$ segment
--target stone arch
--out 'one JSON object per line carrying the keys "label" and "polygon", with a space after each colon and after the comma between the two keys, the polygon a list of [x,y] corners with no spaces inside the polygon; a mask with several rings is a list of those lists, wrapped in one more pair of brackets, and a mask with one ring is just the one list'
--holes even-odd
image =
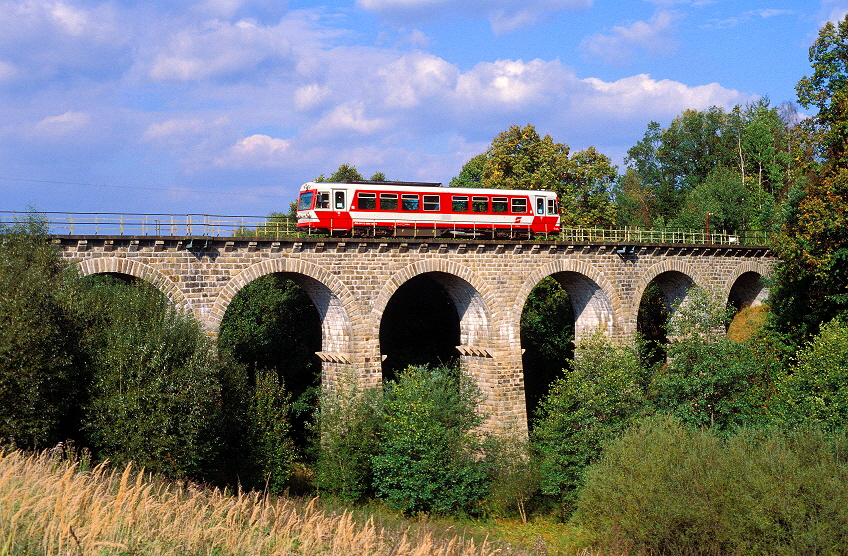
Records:
{"label": "stone arch", "polygon": [[735,268],[726,281],[723,288],[724,299],[734,304],[738,303],[740,307],[760,305],[768,296],[769,290],[762,282],[762,277],[770,275],[772,269],[758,261],[744,261]]}
{"label": "stone arch", "polygon": [[639,305],[645,290],[651,282],[661,275],[667,275],[664,280],[659,283],[667,309],[671,312],[673,308],[673,304],[676,299],[685,299],[686,291],[693,286],[706,288],[706,282],[694,268],[682,261],[675,259],[668,259],[654,265],[644,271],[633,291],[633,296],[631,306],[631,317],[635,323],[639,309]]}
{"label": "stone arch", "polygon": [[119,274],[128,275],[146,281],[164,293],[175,307],[185,310],[191,310],[190,303],[176,283],[153,267],[137,260],[120,257],[93,257],[83,259],[77,262],[79,272],[82,277],[98,274]]}
{"label": "stone arch", "polygon": [[587,263],[572,259],[559,259],[546,264],[533,271],[519,288],[513,310],[514,323],[510,331],[510,342],[520,343],[520,318],[527,300],[533,288],[543,279],[548,276],[553,276],[567,292],[571,300],[575,318],[575,342],[585,335],[600,327],[612,338],[616,333],[621,303],[614,287],[601,271]]}
{"label": "stone arch", "polygon": [[455,305],[460,321],[460,341],[462,346],[486,346],[493,338],[491,311],[493,297],[487,284],[469,268],[446,259],[425,259],[411,264],[400,270],[388,280],[374,300],[372,307],[372,314],[376,323],[380,323],[387,304],[399,287],[417,275],[433,273],[433,277],[446,291]]}
{"label": "stone arch", "polygon": [[341,358],[347,358],[350,351],[353,334],[352,327],[353,316],[357,314],[352,294],[336,276],[320,266],[298,259],[268,259],[251,265],[235,276],[223,287],[214,303],[210,313],[209,322],[215,329],[219,327],[228,306],[237,293],[247,284],[265,275],[279,273],[286,274],[307,293],[318,311],[322,328],[322,351],[332,361]]}

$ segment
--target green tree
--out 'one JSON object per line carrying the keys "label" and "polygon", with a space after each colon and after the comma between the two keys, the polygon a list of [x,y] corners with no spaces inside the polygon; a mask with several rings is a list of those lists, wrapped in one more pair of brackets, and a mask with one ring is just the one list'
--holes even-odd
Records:
{"label": "green tree", "polygon": [[672,222],[672,226],[693,229],[701,229],[707,225],[706,215],[709,214],[709,231],[721,231],[736,232],[745,228],[748,213],[746,197],[747,193],[742,176],[737,170],[719,166],[712,170],[701,184],[689,192],[680,212]]}
{"label": "green tree", "polygon": [[817,332],[819,325],[836,317],[848,316],[848,197],[848,156],[846,150],[848,130],[848,21],[847,17],[836,26],[828,22],[820,31],[818,39],[810,50],[810,59],[814,72],[812,76],[802,78],[796,86],[801,106],[818,108],[818,113],[801,124],[814,145],[819,159],[806,163],[806,179],[799,182],[784,205],[780,233],[775,242],[775,249],[781,260],[777,268],[770,294],[773,311],[772,323],[775,329],[790,336],[798,345]]}
{"label": "green tree", "polygon": [[373,174],[369,179],[371,181],[387,181],[386,175],[382,172],[378,171]]}
{"label": "green tree", "polygon": [[98,312],[100,320],[91,343],[94,350],[94,379],[86,425],[98,456],[121,462],[133,461],[152,471],[162,472],[174,476],[201,477],[215,458],[219,443],[216,429],[220,422],[221,394],[217,366],[210,341],[198,321],[172,307],[166,297],[153,287],[142,282],[130,286],[108,276],[88,278],[87,305]]}
{"label": "green tree", "polygon": [[474,157],[463,166],[459,174],[450,181],[449,187],[464,187],[468,188],[483,187],[482,183],[483,179],[483,173],[487,160],[487,154],[483,153]]}
{"label": "green tree", "polygon": [[62,262],[60,253],[50,242],[45,221],[34,213],[11,225],[0,225],[0,400],[0,439],[23,448],[42,448],[68,438],[79,438],[79,407],[83,402],[89,377],[81,344],[84,334],[84,323],[71,305],[76,274]]}
{"label": "green tree", "polygon": [[807,121],[817,139],[819,156],[823,159],[826,171],[848,168],[848,154],[845,149],[848,145],[848,14],[844,19],[835,25],[831,22],[826,23],[819,32],[819,36],[809,51],[809,57],[813,70],[813,75],[803,77],[796,86],[799,103],[805,108],[815,107],[819,112]]}
{"label": "green tree", "polygon": [[533,428],[533,443],[540,456],[541,491],[559,501],[566,513],[570,512],[576,499],[576,489],[582,484],[585,467],[600,456],[603,445],[616,436],[640,415],[644,404],[645,372],[634,349],[614,344],[603,333],[598,332],[578,343],[572,363],[563,378],[556,381],[540,406],[539,417]]}
{"label": "green tree", "polygon": [[729,341],[724,333],[730,318],[730,311],[702,289],[693,288],[671,317],[668,326],[667,364],[655,373],[651,387],[652,401],[656,409],[670,412],[690,426],[713,426],[720,430],[730,430],[735,426],[755,423],[762,420],[766,400],[771,391],[772,381],[778,362],[767,349],[756,349],[763,340],[755,339],[751,345]]}
{"label": "green tree", "polygon": [[377,451],[372,458],[375,492],[389,505],[408,514],[422,512],[443,514],[472,509],[486,494],[486,463],[478,459],[483,447],[475,431],[484,418],[476,411],[482,396],[472,378],[457,368],[410,367],[386,387]]}
{"label": "green tree", "polygon": [[533,125],[522,127],[514,125],[494,138],[486,152],[471,159],[451,182],[451,186],[457,186],[511,189],[551,190],[556,192],[560,199],[561,215],[565,225],[578,226],[594,225],[601,226],[611,225],[615,219],[615,206],[611,198],[611,189],[616,177],[616,170],[609,158],[597,152],[593,147],[575,154],[569,159],[570,150],[567,144],[554,142],[548,134],[541,138]]}
{"label": "green tree", "polygon": [[819,334],[812,338],[796,355],[796,361],[776,384],[777,392],[769,405],[770,413],[781,423],[792,428],[813,424],[832,431],[848,426],[848,325],[834,320],[822,326]]}

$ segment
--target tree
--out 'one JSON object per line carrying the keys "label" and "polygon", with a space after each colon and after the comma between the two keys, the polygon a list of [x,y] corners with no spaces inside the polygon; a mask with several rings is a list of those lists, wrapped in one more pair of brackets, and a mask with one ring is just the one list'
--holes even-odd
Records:
{"label": "tree", "polygon": [[94,377],[86,426],[97,454],[101,457],[121,462],[133,461],[150,470],[177,476],[201,477],[214,459],[219,446],[216,430],[219,424],[221,393],[217,367],[210,342],[198,321],[176,310],[162,293],[142,282],[130,286],[109,276],[88,278],[87,304],[98,312],[100,320],[92,340],[94,351]]}
{"label": "tree", "polygon": [[746,195],[747,193],[740,173],[733,169],[719,166],[709,173],[704,182],[687,194],[685,202],[679,214],[673,221],[673,226],[692,229],[700,229],[706,225],[706,215],[709,214],[709,229],[736,232],[744,228],[748,215]]}
{"label": "tree", "polygon": [[613,224],[615,219],[615,208],[610,195],[612,186],[617,174],[609,158],[599,153],[592,147],[569,158],[570,149],[567,144],[554,142],[548,134],[541,138],[533,125],[522,127],[514,125],[494,138],[486,152],[473,158],[465,164],[459,175],[451,181],[451,186],[538,190],[543,189],[555,191],[560,198],[561,216],[564,224],[574,226],[604,226]]}
{"label": "tree", "polygon": [[644,402],[645,372],[634,349],[614,344],[599,331],[577,344],[573,362],[563,378],[556,381],[540,407],[540,416],[533,429],[533,443],[540,456],[541,492],[555,497],[568,512],[576,501],[576,489],[582,484],[585,467],[599,457],[604,444],[614,438],[640,415]]}
{"label": "tree", "polygon": [[779,331],[786,333],[799,345],[807,338],[817,333],[820,324],[839,316],[848,316],[848,164],[848,91],[848,16],[836,26],[829,22],[821,29],[818,39],[810,50],[810,60],[814,71],[813,76],[801,78],[796,88],[801,106],[818,108],[818,114],[801,124],[814,143],[819,160],[808,162],[806,177],[792,193],[782,214],[781,230],[774,246],[782,262],[777,267],[770,294],[773,311],[772,325]]}
{"label": "tree", "polygon": [[82,344],[85,331],[85,321],[79,318],[72,304],[76,274],[62,262],[60,254],[50,242],[45,221],[33,214],[10,226],[0,225],[0,400],[0,440],[24,448],[41,448],[79,435],[79,409],[89,381]]}
{"label": "tree", "polygon": [[819,36],[809,51],[809,58],[814,71],[812,76],[804,76],[796,86],[799,103],[805,108],[815,107],[819,112],[808,121],[818,140],[818,153],[824,159],[825,171],[848,168],[848,99],[848,14],[836,26],[831,22],[826,23],[819,32]]}
{"label": "tree", "polygon": [[473,379],[458,368],[440,367],[432,369],[427,367],[409,367],[396,381],[388,383],[382,407],[381,424],[378,435],[378,449],[372,458],[375,492],[389,505],[409,515],[421,512],[447,513],[472,509],[473,504],[482,499],[486,492],[485,462],[480,460],[482,445],[475,432],[484,419],[476,410],[482,396]]}

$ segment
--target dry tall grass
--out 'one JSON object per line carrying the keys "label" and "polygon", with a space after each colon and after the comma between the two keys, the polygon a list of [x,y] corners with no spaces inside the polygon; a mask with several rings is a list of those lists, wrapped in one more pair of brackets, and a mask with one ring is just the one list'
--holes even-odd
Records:
{"label": "dry tall grass", "polygon": [[310,554],[379,555],[489,555],[506,553],[486,542],[480,543],[458,537],[437,539],[429,532],[391,531],[378,527],[371,521],[363,525],[354,522],[350,513],[330,514],[319,509],[315,500],[307,503],[283,497],[267,498],[256,492],[232,494],[192,485],[176,485],[153,478],[129,465],[120,472],[103,463],[88,471],[80,470],[79,464],[61,461],[49,453],[34,455],[11,452],[0,455],[0,555],[27,553],[51,555],[156,554],[234,554],[255,555]]}

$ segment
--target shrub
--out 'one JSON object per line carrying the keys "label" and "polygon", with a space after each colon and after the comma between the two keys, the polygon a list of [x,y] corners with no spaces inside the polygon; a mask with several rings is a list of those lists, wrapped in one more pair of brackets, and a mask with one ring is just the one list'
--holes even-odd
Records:
{"label": "shrub", "polygon": [[640,550],[661,553],[768,553],[772,554],[845,553],[848,548],[848,516],[844,510],[848,501],[848,455],[845,435],[831,440],[815,428],[796,432],[743,430],[728,439],[706,429],[689,429],[673,416],[663,415],[648,419],[605,448],[602,458],[587,469],[585,486],[581,488],[575,520],[600,542],[610,541],[613,531]]}
{"label": "shrub", "polygon": [[410,367],[393,382],[387,383],[378,438],[378,450],[372,459],[374,491],[390,506],[409,514],[421,512],[446,513],[470,510],[486,493],[485,462],[481,460],[482,444],[474,431],[483,421],[476,408],[482,396],[472,378],[457,368],[439,367]]}
{"label": "shrub", "polygon": [[373,493],[372,485],[373,479],[371,458],[377,451],[377,434],[381,409],[382,389],[360,390],[355,373],[350,370],[341,376],[339,382],[333,390],[325,389],[320,400],[317,426],[319,433],[315,471],[315,484],[320,491],[329,492],[348,500],[358,501]]}
{"label": "shrub", "polygon": [[94,377],[91,402],[87,417],[87,429],[98,455],[122,462],[133,461],[149,469],[176,476],[200,474],[214,455],[218,444],[215,432],[220,410],[220,389],[211,344],[198,322],[190,316],[177,312],[163,295],[145,283],[130,286],[101,278],[92,282],[91,298],[99,299],[102,322],[91,341],[94,351]]}
{"label": "shrub", "polygon": [[726,339],[723,328],[729,321],[729,311],[700,288],[692,288],[685,303],[679,307],[669,322],[670,342],[667,347],[668,363],[655,373],[651,390],[655,408],[670,411],[691,426],[714,426],[726,431],[738,425],[752,424],[762,420],[764,414],[766,399],[771,394],[772,376],[777,372],[778,360],[756,338],[749,343],[739,343]]}
{"label": "shrub", "polygon": [[794,427],[808,423],[814,423],[831,430],[848,426],[848,325],[835,320],[822,326],[819,333],[803,348],[796,354],[796,362],[787,374],[781,377],[777,384],[777,392],[769,407],[771,414],[780,422],[790,427]]}
{"label": "shrub", "polygon": [[257,479],[263,482],[272,493],[283,493],[292,474],[292,465],[295,460],[295,447],[290,435],[289,414],[289,398],[275,371],[259,371],[256,376],[256,381],[250,406],[250,421],[249,434],[250,440],[249,453],[259,476],[253,478],[252,487],[260,486]]}
{"label": "shrub", "polygon": [[50,243],[45,222],[33,215],[10,226],[0,225],[0,401],[0,442],[6,441],[23,448],[43,447],[68,438],[78,437],[80,412],[89,378],[85,369],[85,360],[80,343],[84,327],[68,303],[67,294],[77,279],[74,272],[62,262],[60,254]]}
{"label": "shrub", "polygon": [[490,514],[503,516],[518,513],[523,523],[527,523],[529,509],[528,504],[538,492],[540,485],[539,462],[526,435],[520,432],[506,432],[488,438],[485,444],[486,460],[488,464],[489,490],[485,500],[485,508]]}
{"label": "shrub", "polygon": [[582,483],[585,466],[599,457],[602,446],[621,432],[641,411],[644,403],[643,394],[644,371],[639,362],[638,355],[634,349],[613,344],[606,336],[599,332],[578,342],[571,366],[565,377],[555,382],[548,396],[540,405],[540,416],[533,429],[533,443],[540,457],[541,488],[543,493],[554,496],[567,514],[573,506],[575,489]]}

